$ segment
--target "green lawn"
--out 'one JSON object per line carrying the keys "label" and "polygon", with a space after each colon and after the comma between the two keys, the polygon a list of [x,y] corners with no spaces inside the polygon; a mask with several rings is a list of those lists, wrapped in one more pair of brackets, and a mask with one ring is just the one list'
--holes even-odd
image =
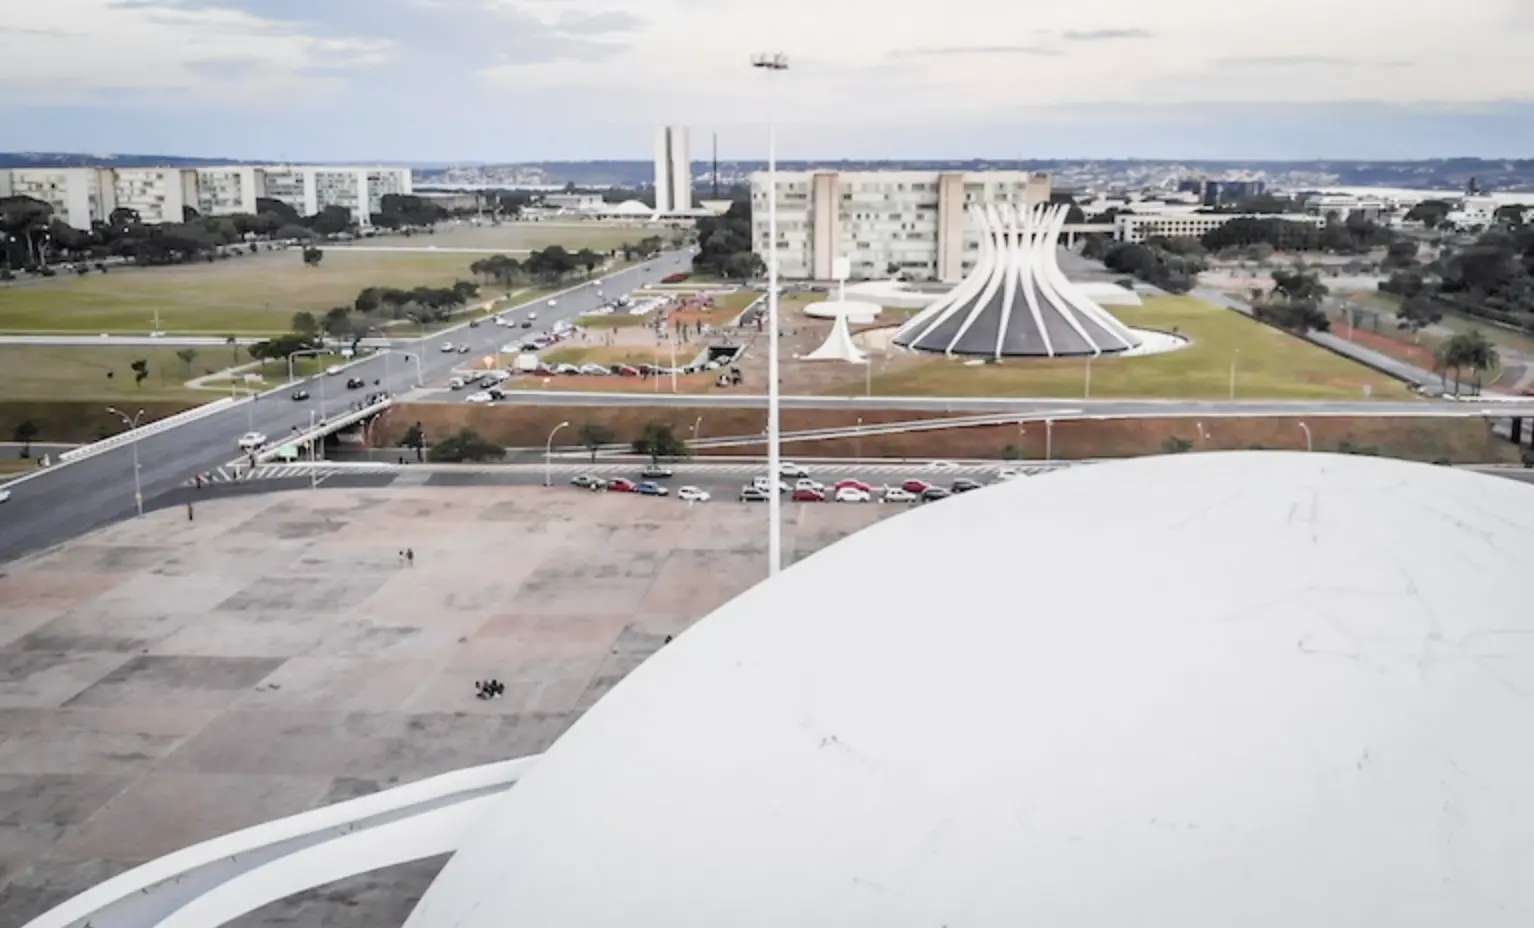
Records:
{"label": "green lawn", "polygon": [[[1403,384],[1290,335],[1188,296],[1151,298],[1141,307],[1114,307],[1112,313],[1130,326],[1178,332],[1194,341],[1186,348],[1165,354],[1124,358],[1103,357],[1091,362],[1091,397],[1126,397],[1227,398],[1231,363],[1236,360],[1238,399],[1360,399],[1366,386],[1377,399],[1405,399],[1412,395]],[[970,368],[956,361],[933,357],[873,378],[873,393],[888,395],[968,395],[1038,397],[1083,397],[1088,363],[1084,360],[1018,360]],[[850,386],[828,392],[846,393]]]}
{"label": "green lawn", "polygon": [[[431,236],[413,236],[409,238],[390,236],[366,240],[358,244],[379,247],[418,247],[503,249],[509,253],[543,248],[557,244],[573,252],[585,248],[603,252],[616,250],[627,244],[635,244],[647,237],[660,236],[664,241],[674,232],[670,228],[633,226],[593,221],[572,221],[565,222],[523,222],[505,223],[500,226],[466,226],[444,229]],[[469,255],[470,260],[481,256]]]}
{"label": "green lawn", "polygon": [[610,329],[636,327],[644,326],[654,321],[654,312],[643,315],[633,315],[626,313],[615,313],[608,315],[584,316],[578,318],[577,323],[582,327],[594,329]]}
{"label": "green lawn", "polygon": [[[210,399],[210,393],[186,388],[183,384],[190,378],[228,366],[232,355],[228,349],[203,349],[189,367],[176,356],[176,348],[146,348],[45,347],[0,345],[0,400],[88,400],[113,401],[185,399],[201,402]],[[148,362],[149,377],[138,385],[130,363],[142,359]]]}
{"label": "green lawn", "polygon": [[265,335],[287,331],[295,311],[321,312],[338,305],[349,305],[366,286],[447,286],[457,280],[472,279],[467,267],[479,256],[466,254],[348,252],[340,248],[328,248],[319,267],[304,267],[298,251],[251,255],[209,263],[147,268],[122,268],[109,273],[0,284],[0,333],[81,333],[143,334],[150,331],[157,311],[162,330],[178,334],[229,335]]}

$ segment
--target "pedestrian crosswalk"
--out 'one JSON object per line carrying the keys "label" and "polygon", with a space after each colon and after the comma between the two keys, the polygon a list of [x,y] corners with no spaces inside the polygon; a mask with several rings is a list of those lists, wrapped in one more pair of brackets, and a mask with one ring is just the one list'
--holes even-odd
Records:
{"label": "pedestrian crosswalk", "polygon": [[[520,478],[543,477],[546,473],[563,483],[578,473],[607,478],[621,476],[638,479],[643,465],[633,462],[611,463],[574,462],[567,460],[546,465],[542,463],[487,464],[400,464],[389,462],[310,462],[261,464],[253,468],[222,467],[201,477],[205,484],[299,478],[312,479],[344,474],[411,474],[424,478],[430,474],[466,474]],[[1053,462],[970,464],[936,468],[925,462],[836,463],[805,463],[812,477],[822,481],[855,478],[880,482],[920,479],[939,484],[957,476],[993,480],[1006,469],[1028,476],[1055,471],[1079,462]],[[667,465],[677,478],[748,478],[765,474],[764,463],[741,461],[724,463],[684,462]]]}

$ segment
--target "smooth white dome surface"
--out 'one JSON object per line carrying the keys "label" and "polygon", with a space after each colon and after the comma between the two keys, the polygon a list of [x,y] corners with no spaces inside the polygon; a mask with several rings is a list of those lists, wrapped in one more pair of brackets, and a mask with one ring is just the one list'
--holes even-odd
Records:
{"label": "smooth white dome surface", "polygon": [[1534,617],[1528,581],[1534,561],[1534,489],[1505,479],[1371,457],[1248,452],[1178,455],[1101,464],[1005,483],[904,514],[854,535],[728,603],[647,661],[556,743],[440,874],[408,924],[422,928],[720,928],[1297,928],[1525,928],[1534,921]]}

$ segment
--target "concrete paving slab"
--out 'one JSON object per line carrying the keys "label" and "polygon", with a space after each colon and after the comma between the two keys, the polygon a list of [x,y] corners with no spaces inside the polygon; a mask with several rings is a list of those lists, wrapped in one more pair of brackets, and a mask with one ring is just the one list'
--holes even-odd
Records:
{"label": "concrete paving slab", "polygon": [[[765,508],[722,501],[700,506],[559,487],[425,487],[287,492],[198,500],[193,523],[175,508],[156,512],[7,566],[0,580],[0,928],[9,928],[134,863],[229,829],[471,765],[539,753],[664,642],[765,575]],[[243,927],[399,924],[440,864],[439,859],[350,880],[269,907],[236,922]],[[884,516],[883,507],[790,507],[784,507],[793,546],[806,551]],[[475,700],[472,682],[489,677],[506,682],[505,697]],[[400,565],[397,551],[407,545],[416,551],[416,567]]]}

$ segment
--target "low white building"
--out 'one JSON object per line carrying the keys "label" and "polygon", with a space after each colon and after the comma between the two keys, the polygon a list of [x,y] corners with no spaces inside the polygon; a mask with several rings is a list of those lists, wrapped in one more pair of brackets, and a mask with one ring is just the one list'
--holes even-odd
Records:
{"label": "low white building", "polygon": [[[810,171],[777,173],[778,239],[776,245],[780,274],[787,279],[831,280],[835,258],[848,258],[854,279],[890,277],[891,267],[902,274],[957,283],[973,265],[979,253],[979,234],[967,225],[966,206],[975,202],[1030,206],[1050,200],[1050,176],[1041,172],[1009,171],[968,172],[888,171],[862,172]],[[772,249],[768,229],[768,174],[761,172],[751,174],[754,250],[765,260]]]}
{"label": "low white building", "polygon": [[1292,214],[1275,215],[1259,214],[1176,213],[1146,215],[1138,214],[1121,214],[1114,217],[1114,235],[1119,242],[1140,243],[1152,238],[1196,238],[1235,219],[1281,219],[1319,228],[1325,226],[1327,221],[1323,216]]}

